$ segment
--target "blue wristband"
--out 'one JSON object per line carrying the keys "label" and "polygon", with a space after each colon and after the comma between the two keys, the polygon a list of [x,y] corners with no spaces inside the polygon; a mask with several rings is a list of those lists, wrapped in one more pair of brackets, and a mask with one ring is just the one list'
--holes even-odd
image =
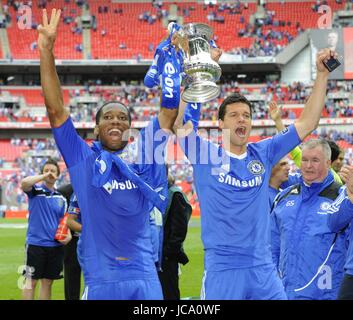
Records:
{"label": "blue wristband", "polygon": [[190,120],[192,122],[194,130],[197,131],[198,129],[199,121],[200,119],[201,103],[188,103],[185,109],[183,121],[183,125],[184,124]]}

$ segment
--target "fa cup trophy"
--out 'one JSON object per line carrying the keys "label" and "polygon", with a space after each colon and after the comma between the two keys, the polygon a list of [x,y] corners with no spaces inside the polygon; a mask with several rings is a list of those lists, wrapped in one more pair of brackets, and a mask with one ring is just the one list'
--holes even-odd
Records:
{"label": "fa cup trophy", "polygon": [[210,101],[218,97],[220,93],[220,90],[216,83],[220,79],[221,73],[221,68],[211,57],[211,47],[210,42],[213,36],[213,30],[208,25],[199,23],[190,23],[183,26],[177,33],[179,47],[183,50],[184,54],[183,68],[186,76],[183,81],[185,88],[181,97],[185,102],[194,103],[202,103]]}

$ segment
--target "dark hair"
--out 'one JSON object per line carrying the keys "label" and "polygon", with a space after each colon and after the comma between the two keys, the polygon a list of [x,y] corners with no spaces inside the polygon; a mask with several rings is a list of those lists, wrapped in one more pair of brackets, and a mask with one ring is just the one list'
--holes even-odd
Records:
{"label": "dark hair", "polygon": [[340,153],[340,149],[338,145],[333,141],[331,140],[327,140],[328,143],[330,147],[331,151],[331,162],[332,162],[338,159]]}
{"label": "dark hair", "polygon": [[218,119],[223,120],[226,113],[226,106],[230,104],[237,103],[243,103],[248,105],[250,110],[250,114],[252,118],[252,105],[250,101],[244,96],[237,93],[234,93],[226,98],[222,103],[219,108],[218,113]]}
{"label": "dark hair", "polygon": [[41,169],[41,172],[42,174],[46,165],[52,165],[56,166],[58,174],[59,177],[60,173],[60,168],[57,162],[58,161],[53,160],[55,159],[49,158],[48,159],[44,164]]}
{"label": "dark hair", "polygon": [[127,111],[129,124],[131,124],[131,117],[129,108],[124,104],[120,102],[114,101],[110,101],[105,103],[97,110],[95,119],[96,121],[96,125],[98,125],[100,120],[101,115],[103,108],[110,104],[118,104],[124,107]]}

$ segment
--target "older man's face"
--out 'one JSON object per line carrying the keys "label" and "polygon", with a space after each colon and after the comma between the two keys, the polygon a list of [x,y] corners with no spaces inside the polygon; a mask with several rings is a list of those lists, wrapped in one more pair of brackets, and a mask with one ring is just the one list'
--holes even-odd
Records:
{"label": "older man's face", "polygon": [[321,146],[316,147],[311,149],[305,147],[302,152],[302,157],[301,170],[303,178],[306,183],[310,185],[314,182],[322,182],[326,177],[328,173],[330,167],[331,161],[326,159],[324,152]]}

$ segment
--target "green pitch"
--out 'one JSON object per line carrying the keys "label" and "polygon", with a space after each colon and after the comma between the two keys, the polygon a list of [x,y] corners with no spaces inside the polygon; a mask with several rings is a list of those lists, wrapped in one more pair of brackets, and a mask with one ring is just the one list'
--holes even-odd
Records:
{"label": "green pitch", "polygon": [[[27,229],[21,228],[21,224],[27,223],[25,220],[5,219],[0,219],[0,300],[17,300],[21,299],[21,291],[19,288],[21,281],[20,267],[24,264],[24,247],[26,232]],[[184,249],[188,256],[190,261],[186,266],[182,266],[180,280],[181,298],[192,297],[199,297],[203,272],[203,251],[200,236],[200,218],[191,218],[187,238],[184,244]],[[52,299],[60,300],[64,299],[64,280],[56,280],[53,286]],[[3,228],[6,223],[6,228]]]}

